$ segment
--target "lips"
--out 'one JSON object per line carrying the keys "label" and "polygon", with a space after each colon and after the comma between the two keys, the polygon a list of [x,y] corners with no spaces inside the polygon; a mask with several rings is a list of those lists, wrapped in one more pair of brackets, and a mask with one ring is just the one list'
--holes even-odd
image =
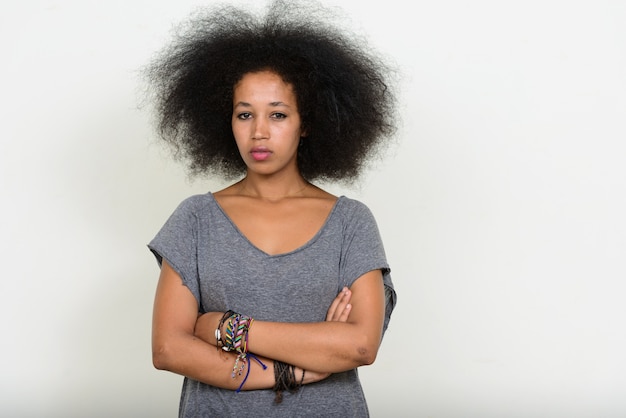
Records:
{"label": "lips", "polygon": [[268,149],[264,147],[254,147],[250,152],[250,153],[252,157],[255,161],[261,161],[266,160],[270,156],[272,152]]}

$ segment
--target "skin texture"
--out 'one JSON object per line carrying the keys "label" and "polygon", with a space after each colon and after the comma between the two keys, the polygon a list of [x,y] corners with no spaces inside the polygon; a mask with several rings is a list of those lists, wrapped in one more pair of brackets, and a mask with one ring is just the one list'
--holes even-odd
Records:
{"label": "skin texture", "polygon": [[282,173],[286,176],[297,176],[297,151],[302,133],[300,129],[301,122],[296,99],[292,86],[283,82],[282,78],[273,72],[263,71],[248,74],[235,85],[233,100],[234,104],[232,120],[232,129],[239,152],[248,169],[248,174],[254,173],[261,176],[281,177]]}
{"label": "skin texture", "polygon": [[[300,139],[307,134],[303,130],[293,86],[272,71],[255,71],[244,75],[234,86],[233,97],[232,131],[240,154],[247,167],[246,176],[240,181],[214,194],[218,203],[246,237],[260,249],[269,254],[281,254],[299,247],[309,240],[322,226],[337,198],[306,181],[298,170],[297,156]],[[249,351],[260,357],[269,369],[253,367],[243,389],[248,390],[274,387],[274,377],[271,360],[280,360],[306,370],[304,384],[320,380],[335,372],[340,372],[371,363],[375,360],[382,334],[385,301],[382,274],[378,269],[359,277],[349,289],[344,289],[329,306],[326,321],[314,323],[286,323],[255,321],[249,332]],[[164,261],[155,298],[153,322],[153,360],[155,367],[177,373],[217,387],[236,390],[243,377],[232,379],[230,375],[235,358],[234,354],[217,349],[214,332],[223,312],[211,312],[198,316],[197,302],[178,274]]]}

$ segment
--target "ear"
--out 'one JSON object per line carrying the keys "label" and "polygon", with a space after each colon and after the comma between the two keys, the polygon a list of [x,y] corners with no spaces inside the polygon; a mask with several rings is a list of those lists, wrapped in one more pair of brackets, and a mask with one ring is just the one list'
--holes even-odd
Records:
{"label": "ear", "polygon": [[301,124],[300,129],[300,137],[303,138],[308,136],[308,130],[306,126]]}

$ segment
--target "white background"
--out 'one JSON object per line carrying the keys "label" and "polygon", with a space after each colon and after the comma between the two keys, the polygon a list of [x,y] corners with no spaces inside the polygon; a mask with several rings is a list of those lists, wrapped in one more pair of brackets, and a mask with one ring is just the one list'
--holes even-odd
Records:
{"label": "white background", "polygon": [[[353,19],[353,27],[368,33],[375,47],[389,55],[402,69],[399,141],[384,161],[367,173],[358,189],[329,188],[365,201],[377,216],[399,296],[398,305],[376,363],[360,371],[373,416],[456,418],[479,417],[626,417],[626,220],[626,122],[626,5],[620,1],[466,1],[335,0]],[[150,354],[151,305],[159,268],[145,246],[182,198],[224,186],[206,179],[191,180],[156,141],[148,111],[138,108],[141,86],[138,70],[169,37],[171,27],[202,2],[153,0],[147,1],[14,0],[0,5],[0,241],[2,272],[0,282],[0,415],[10,417],[175,417],[182,378],[152,369]]]}

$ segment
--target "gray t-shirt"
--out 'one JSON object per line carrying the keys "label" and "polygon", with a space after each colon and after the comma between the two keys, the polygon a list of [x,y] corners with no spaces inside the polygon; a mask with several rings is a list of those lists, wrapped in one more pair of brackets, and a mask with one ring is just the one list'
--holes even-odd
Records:
{"label": "gray t-shirt", "polygon": [[[353,282],[368,271],[382,269],[387,298],[384,328],[387,328],[396,297],[378,228],[370,210],[361,202],[342,196],[338,199],[323,226],[311,240],[295,250],[280,255],[269,255],[252,244],[239,230],[218,204],[211,193],[190,197],[182,202],[148,246],[160,264],[163,258],[167,260],[196,298],[201,312],[233,310],[262,321],[296,322],[324,322],[328,307],[343,286],[350,287]],[[285,393],[281,404],[275,405],[273,390],[235,391],[220,389],[185,377],[181,398],[180,417],[224,417],[237,416],[260,417],[367,417],[368,410],[356,369],[344,372],[334,374],[322,381],[304,386],[295,394]],[[249,361],[249,368],[261,367],[257,362]]]}

